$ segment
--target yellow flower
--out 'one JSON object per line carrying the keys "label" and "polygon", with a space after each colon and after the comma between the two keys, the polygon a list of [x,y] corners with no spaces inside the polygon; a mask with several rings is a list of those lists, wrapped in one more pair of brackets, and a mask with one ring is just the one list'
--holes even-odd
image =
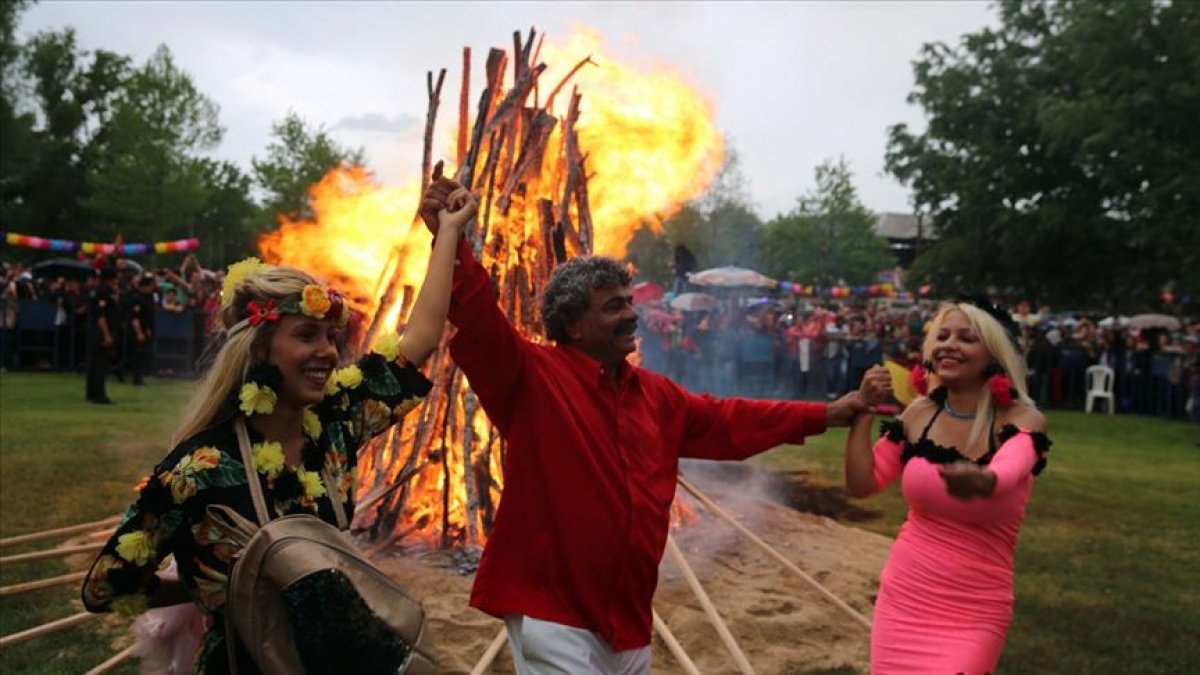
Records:
{"label": "yellow flower", "polygon": [[242,385],[239,395],[240,408],[245,415],[260,414],[271,414],[277,401],[277,397],[274,391],[268,387],[260,386],[252,381]]}
{"label": "yellow flower", "polygon": [[322,426],[319,417],[311,408],[307,407],[303,410],[302,419],[302,424],[305,433],[314,441],[318,439],[322,431]]}
{"label": "yellow flower", "polygon": [[125,595],[117,597],[112,601],[111,606],[115,613],[123,618],[132,618],[137,616],[146,612],[148,608],[148,600],[146,596],[139,593],[132,595]]}
{"label": "yellow flower", "polygon": [[176,504],[181,504],[195,494],[197,490],[195,481],[191,474],[181,472],[176,470],[171,472],[169,484],[173,499]]}
{"label": "yellow flower", "polygon": [[389,361],[395,361],[399,355],[400,336],[395,333],[390,333],[379,337],[375,344],[374,351],[382,356]]}
{"label": "yellow flower", "polygon": [[302,313],[310,317],[317,319],[323,319],[330,308],[332,304],[328,296],[328,291],[324,288],[320,286],[310,284],[305,286],[301,294],[299,306]]}
{"label": "yellow flower", "polygon": [[237,286],[244,282],[247,277],[256,272],[269,267],[255,257],[250,257],[229,266],[224,279],[222,291],[222,308],[230,305],[234,298]]}
{"label": "yellow flower", "polygon": [[277,476],[284,466],[284,458],[281,443],[269,441],[252,445],[252,460],[254,469],[271,477]]}
{"label": "yellow flower", "polygon": [[139,530],[119,536],[116,548],[117,554],[123,559],[137,566],[144,566],[149,562],[154,552],[153,542],[147,532]]}
{"label": "yellow flower", "polygon": [[301,468],[297,470],[297,476],[302,484],[305,497],[312,499],[319,497],[326,494],[326,490],[322,483],[321,478],[319,473],[310,471]]}
{"label": "yellow flower", "polygon": [[331,379],[335,380],[337,385],[346,390],[351,390],[359,386],[363,379],[363,374],[360,368],[356,364],[352,364],[336,371]]}

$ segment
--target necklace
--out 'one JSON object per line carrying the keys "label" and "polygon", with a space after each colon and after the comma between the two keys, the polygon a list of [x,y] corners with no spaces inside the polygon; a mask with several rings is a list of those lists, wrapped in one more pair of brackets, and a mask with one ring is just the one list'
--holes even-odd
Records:
{"label": "necklace", "polygon": [[972,420],[976,418],[976,413],[962,413],[957,411],[952,408],[947,400],[943,402],[942,407],[945,412],[953,418],[961,420]]}

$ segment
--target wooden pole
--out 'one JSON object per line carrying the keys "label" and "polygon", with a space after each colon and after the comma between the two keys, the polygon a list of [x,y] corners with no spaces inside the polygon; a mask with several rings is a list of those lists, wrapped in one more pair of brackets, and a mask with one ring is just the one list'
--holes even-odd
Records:
{"label": "wooden pole", "polygon": [[663,640],[680,665],[687,675],[701,675],[701,672],[685,651],[682,646],[674,636],[665,622],[656,611],[652,610],[653,624],[655,630]]}
{"label": "wooden pole", "polygon": [[63,557],[76,554],[89,553],[99,551],[104,547],[105,543],[101,543],[89,544],[20,554],[10,556],[0,557],[0,566],[14,563]]}
{"label": "wooden pole", "polygon": [[37,532],[0,539],[0,547],[24,543],[85,532],[90,532],[111,526],[115,526],[120,520],[122,516],[116,515],[99,521]]}
{"label": "wooden pole", "polygon": [[81,571],[64,575],[28,582],[13,584],[8,586],[0,587],[0,597],[4,597],[32,591],[80,582],[85,578],[86,572]]}
{"label": "wooden pole", "polygon": [[486,672],[506,641],[506,627],[502,626],[497,634],[488,646],[481,658],[471,671],[470,675],[482,675]]}
{"label": "wooden pole", "polygon": [[82,612],[77,614],[44,624],[10,635],[0,637],[0,650],[36,637],[61,631],[83,623],[100,615],[87,612]]}
{"label": "wooden pole", "polygon": [[724,520],[730,524],[749,539],[762,550],[799,576],[810,585],[869,631],[871,627],[870,620],[835,595],[818,582],[815,578],[806,573],[722,509],[687,481],[683,476],[679,476],[678,481],[687,491],[708,508],[710,512]]}
{"label": "wooden pole", "polygon": [[754,675],[754,670],[722,619],[671,535],[668,534],[666,546],[667,551],[691,588],[716,631],[730,653],[739,671],[745,675]]}
{"label": "wooden pole", "polygon": [[128,660],[134,656],[134,646],[131,645],[97,666],[86,672],[85,675],[102,675],[106,673]]}

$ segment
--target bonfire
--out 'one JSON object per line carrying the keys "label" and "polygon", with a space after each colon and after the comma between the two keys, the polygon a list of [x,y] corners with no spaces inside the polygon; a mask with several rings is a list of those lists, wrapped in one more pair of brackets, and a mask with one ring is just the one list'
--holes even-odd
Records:
{"label": "bonfire", "polygon": [[[570,257],[594,252],[623,257],[626,243],[643,223],[657,228],[663,219],[706,189],[723,159],[723,146],[706,99],[669,69],[638,70],[604,57],[598,37],[584,33],[557,47],[532,30],[526,35],[514,33],[512,50],[491,49],[486,60],[482,93],[471,94],[472,51],[464,48],[457,127],[446,142],[455,178],[481,197],[480,215],[466,234],[480,260],[491,271],[501,305],[514,325],[528,338],[539,341],[536,301],[554,266]],[[449,330],[440,350],[430,360],[428,375],[435,385],[427,404],[360,454],[358,530],[367,532],[380,548],[397,541],[444,547],[479,546],[485,544],[503,485],[504,443],[448,355]],[[260,243],[265,259],[311,270],[353,291],[358,309],[375,319],[360,332],[354,348],[368,349],[377,335],[402,327],[428,258],[429,236],[414,217],[419,195],[428,183],[435,156],[436,126],[447,71],[427,74],[428,103],[420,184],[398,189],[378,188],[361,168],[343,167],[328,174],[313,190],[315,220],[308,222],[285,221]]]}

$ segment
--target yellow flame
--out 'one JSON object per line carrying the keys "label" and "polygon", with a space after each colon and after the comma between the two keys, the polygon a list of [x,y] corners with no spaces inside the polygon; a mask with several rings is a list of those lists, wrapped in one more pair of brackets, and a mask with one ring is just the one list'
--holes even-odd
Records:
{"label": "yellow flame", "polygon": [[656,229],[685,202],[702,194],[718,171],[723,158],[723,140],[714,123],[713,105],[678,73],[668,67],[646,68],[620,62],[604,54],[602,37],[584,29],[560,45],[547,41],[541,55],[547,65],[542,92],[554,86],[576,64],[590,55],[596,65],[585,65],[555,100],[555,108],[564,116],[572,85],[577,85],[583,96],[578,127],[579,145],[588,156],[590,206],[596,233],[595,253],[624,257],[626,244],[644,221]]}

